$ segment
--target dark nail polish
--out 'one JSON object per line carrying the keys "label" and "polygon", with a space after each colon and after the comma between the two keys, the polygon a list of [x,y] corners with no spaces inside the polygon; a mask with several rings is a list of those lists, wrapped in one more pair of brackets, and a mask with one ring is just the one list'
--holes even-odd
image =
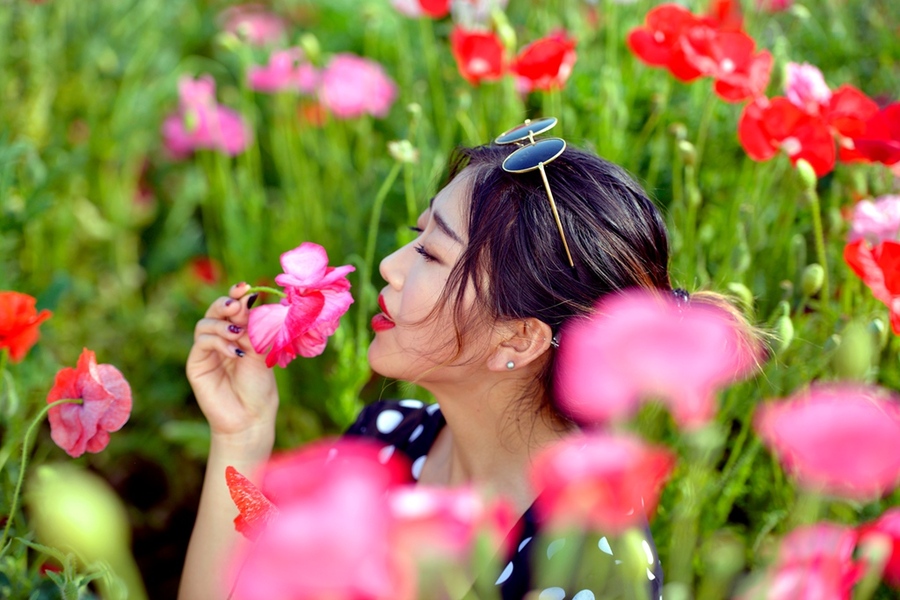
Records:
{"label": "dark nail polish", "polygon": [[243,357],[245,356],[245,352],[241,349],[240,348],[236,348],[234,351],[237,356],[239,357]]}
{"label": "dark nail polish", "polygon": [[249,297],[247,303],[247,308],[250,309],[253,305],[257,299],[259,295],[258,293],[255,293],[250,296]]}
{"label": "dark nail polish", "polygon": [[230,298],[225,301],[224,306],[230,306],[234,301],[234,299]]}
{"label": "dark nail polish", "polygon": [[230,324],[228,327],[229,331],[236,334],[241,333],[242,329],[242,328],[234,324]]}

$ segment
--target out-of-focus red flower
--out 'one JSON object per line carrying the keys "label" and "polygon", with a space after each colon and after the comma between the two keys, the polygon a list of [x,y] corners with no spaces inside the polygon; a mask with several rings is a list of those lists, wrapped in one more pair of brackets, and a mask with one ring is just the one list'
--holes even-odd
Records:
{"label": "out-of-focus red flower", "polygon": [[688,303],[657,297],[642,291],[631,291],[606,298],[599,303],[592,317],[574,322],[562,331],[557,367],[557,393],[561,407],[578,422],[601,423],[634,415],[643,399],[658,398],[667,404],[674,419],[682,426],[693,427],[707,422],[715,412],[715,391],[748,374],[756,366],[756,357],[731,317],[721,309],[697,302]]}
{"label": "out-of-focus red flower", "polygon": [[50,408],[48,416],[51,429],[51,437],[55,443],[73,457],[81,456],[85,451],[95,453],[102,451],[108,445],[110,438],[109,433],[117,431],[128,421],[132,406],[132,398],[130,386],[118,369],[110,364],[97,364],[94,352],[84,348],[75,368],[63,368],[57,373],[54,384],[47,396],[47,404],[63,399],[82,399],[82,404],[64,404]]}
{"label": "out-of-focus red flower", "polygon": [[249,539],[255,540],[270,520],[274,519],[279,512],[273,503],[248,479],[231,466],[227,466],[225,474],[227,486],[232,499],[239,510],[239,515],[234,519],[235,529]]}
{"label": "out-of-focus red flower", "polygon": [[191,259],[189,265],[190,271],[194,278],[203,283],[211,286],[216,285],[222,280],[222,267],[217,261],[208,257],[202,256]]}
{"label": "out-of-focus red flower", "polygon": [[392,5],[400,12],[405,15],[414,18],[425,16],[435,19],[443,18],[449,14],[450,10],[451,0],[391,0]]}
{"label": "out-of-focus red flower", "polygon": [[712,24],[721,31],[741,31],[743,27],[743,17],[741,11],[741,6],[739,0],[713,0],[711,1],[704,20]]}
{"label": "out-of-focus red flower", "polygon": [[864,124],[863,131],[853,137],[853,145],[858,153],[870,160],[888,165],[894,165],[900,163],[900,102],[894,102],[869,117]]}
{"label": "out-of-focus red flower", "polygon": [[644,26],[633,29],[628,35],[627,40],[628,46],[639,59],[652,66],[667,67],[678,80],[688,82],[701,76],[701,72],[685,61],[681,41],[683,34],[692,28],[702,24],[701,19],[680,5],[666,3],[653,8],[646,14]]}
{"label": "out-of-focus red flower", "polygon": [[798,393],[784,401],[766,403],[757,409],[754,425],[756,431],[787,471],[793,474],[802,487],[846,498],[869,500],[879,497],[900,484],[900,406],[895,399],[878,388],[846,385],[821,385]]}
{"label": "out-of-focus red flower", "polygon": [[869,535],[882,535],[887,537],[891,544],[891,552],[884,569],[883,576],[884,581],[894,588],[900,588],[900,508],[894,507],[886,511],[874,521],[865,524],[859,528],[859,537],[861,542]]}
{"label": "out-of-focus red flower", "polygon": [[285,35],[286,27],[282,18],[268,10],[262,4],[245,4],[231,7],[225,10],[220,17],[223,22],[223,29],[236,35],[254,45],[261,46],[278,42]]}
{"label": "out-of-focus red flower", "polygon": [[302,50],[298,47],[273,52],[266,66],[251,66],[248,72],[248,80],[250,88],[262,92],[295,91],[307,94],[311,94],[315,92],[319,83],[320,76],[316,68],[305,60]]}
{"label": "out-of-focus red flower", "polygon": [[565,31],[558,31],[529,44],[519,51],[512,63],[510,68],[517,76],[517,85],[522,92],[529,92],[536,89],[541,90],[559,89],[564,85],[571,73],[577,58],[575,40],[569,37]]}
{"label": "out-of-focus red flower", "polygon": [[506,50],[502,42],[496,33],[484,31],[468,31],[456,26],[450,36],[451,48],[460,73],[466,80],[473,84],[477,84],[483,81],[490,81],[499,79],[505,73],[507,64]]}
{"label": "out-of-focus red flower", "polygon": [[900,195],[886,195],[878,198],[874,201],[862,200],[856,203],[853,208],[853,213],[850,219],[850,230],[847,241],[853,242],[857,240],[864,239],[872,245],[876,245],[884,241],[898,241],[898,234],[900,234]]}
{"label": "out-of-focus red flower", "polygon": [[654,514],[660,493],[676,461],[675,457],[668,449],[648,445],[637,437],[602,433],[572,435],[543,451],[535,458],[530,473],[532,484],[539,494],[535,504],[540,516],[554,526],[588,527],[614,535],[632,527],[641,525]]}
{"label": "out-of-focus red flower", "polygon": [[871,159],[857,150],[852,138],[865,135],[867,122],[878,113],[878,107],[875,102],[861,91],[850,85],[845,84],[835,90],[823,111],[823,115],[838,143],[840,153],[839,158],[843,162],[867,161]]}
{"label": "out-of-focus red flower", "polygon": [[377,62],[349,53],[334,55],[322,73],[319,95],[322,105],[339,118],[346,119],[359,117],[366,114],[378,117],[385,117],[397,96],[396,85]]}
{"label": "out-of-focus red flower", "polygon": [[847,244],[844,249],[844,257],[845,261],[870,289],[875,297],[886,305],[889,309],[892,328],[895,334],[900,335],[900,243],[893,241],[884,241],[872,247],[862,238]]}
{"label": "out-of-focus red flower", "polygon": [[281,255],[281,264],[285,272],[275,277],[276,283],[285,288],[287,296],[277,304],[268,304],[255,307],[249,313],[248,334],[255,351],[259,353],[268,351],[265,363],[270,367],[277,364],[283,368],[298,355],[306,357],[317,356],[323,352],[328,338],[338,327],[340,318],[348,309],[353,300],[346,275],[356,269],[352,266],[330,267],[324,247],[305,241],[302,245]]}
{"label": "out-of-focus red flower", "polygon": [[682,60],[699,73],[714,78],[716,82],[714,89],[717,95],[730,102],[736,102],[761,96],[767,87],[772,65],[772,57],[768,51],[755,53],[755,41],[743,31],[723,31],[704,25],[697,25],[687,29],[681,36],[682,55],[677,59]]}
{"label": "out-of-focus red flower", "polygon": [[30,349],[39,339],[39,325],[51,316],[51,312],[45,309],[38,312],[36,308],[36,299],[29,295],[13,291],[0,291],[0,349],[7,348],[11,362],[19,362],[24,358]]}

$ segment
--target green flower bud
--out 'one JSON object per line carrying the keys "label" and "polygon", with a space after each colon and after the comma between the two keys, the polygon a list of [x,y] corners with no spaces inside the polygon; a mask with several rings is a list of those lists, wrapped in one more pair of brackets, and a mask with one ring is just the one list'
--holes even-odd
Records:
{"label": "green flower bud", "polygon": [[841,342],[838,346],[832,360],[833,366],[837,375],[844,379],[861,380],[865,378],[871,367],[874,352],[872,337],[867,328],[857,322],[852,322],[843,329],[841,336]]}
{"label": "green flower bud", "polygon": [[793,339],[795,331],[790,315],[790,304],[786,301],[780,301],[779,306],[781,314],[776,320],[774,324],[774,329],[776,337],[775,349],[775,353],[780,354],[787,350]]}
{"label": "green flower bud", "polygon": [[824,279],[825,273],[823,267],[817,263],[813,263],[806,266],[801,277],[801,288],[804,294],[809,297],[815,296],[821,289]]}
{"label": "green flower bud", "polygon": [[805,189],[810,190],[815,190],[817,182],[817,177],[813,168],[810,163],[803,159],[799,159],[795,166],[801,181]]}
{"label": "green flower bud", "polygon": [[306,33],[301,35],[298,42],[307,60],[314,65],[319,65],[321,60],[321,47],[316,36],[311,33]]}
{"label": "green flower bud", "polygon": [[669,133],[678,141],[685,140],[687,137],[687,128],[684,124],[680,123],[674,123],[668,127]]}
{"label": "green flower bud", "polygon": [[729,292],[739,300],[743,312],[749,314],[753,311],[754,298],[752,293],[747,286],[739,282],[729,282],[726,286]]}
{"label": "green flower bud", "polygon": [[689,141],[683,139],[678,141],[677,146],[681,157],[685,165],[692,166],[696,164],[697,155],[695,146]]}
{"label": "green flower bud", "polygon": [[216,35],[215,39],[218,44],[227,50],[234,52],[238,50],[242,45],[240,38],[232,32],[223,31]]}
{"label": "green flower bud", "polygon": [[419,153],[409,140],[394,140],[387,143],[389,154],[397,161],[403,163],[414,164],[418,163],[419,157]]}
{"label": "green flower bud", "polygon": [[886,346],[888,339],[888,330],[883,320],[879,318],[875,318],[870,323],[868,327],[869,331],[873,337],[878,351],[882,351]]}

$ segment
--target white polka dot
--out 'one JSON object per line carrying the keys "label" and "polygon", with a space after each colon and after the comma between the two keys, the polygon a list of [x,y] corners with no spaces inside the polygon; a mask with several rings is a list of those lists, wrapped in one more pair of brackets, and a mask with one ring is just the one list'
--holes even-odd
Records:
{"label": "white polka dot", "polygon": [[428,414],[432,415],[437,411],[439,410],[439,404],[435,403],[430,405],[426,408],[426,412],[428,412]]}
{"label": "white polka dot", "polygon": [[513,571],[513,563],[510,561],[504,569],[500,575],[494,585],[499,585],[503,583],[508,580],[511,575]]}
{"label": "white polka dot", "polygon": [[392,444],[381,449],[378,454],[378,459],[381,464],[386,464],[394,452],[395,448]]}
{"label": "white polka dot", "polygon": [[598,543],[598,548],[603,552],[611,556],[613,553],[606,537],[601,537]]}
{"label": "white polka dot", "polygon": [[413,462],[411,470],[414,479],[418,480],[425,462],[427,455],[423,455],[418,458]]}
{"label": "white polka dot", "polygon": [[642,540],[642,546],[646,556],[648,564],[655,564],[655,558],[652,550],[647,540]]}
{"label": "white polka dot", "polygon": [[649,580],[655,580],[655,575],[648,567],[647,571],[647,575]]}
{"label": "white polka dot", "polygon": [[517,551],[520,552],[532,539],[531,535],[523,540],[522,541],[519,545]]}
{"label": "white polka dot", "polygon": [[413,399],[404,399],[406,400],[401,400],[398,404],[403,407],[416,409],[421,408],[424,406],[423,402],[419,400]]}
{"label": "white polka dot", "polygon": [[565,546],[566,542],[564,538],[553,541],[549,544],[547,548],[547,558],[550,559]]}
{"label": "white polka dot", "polygon": [[559,587],[552,587],[543,590],[539,595],[538,600],[564,600],[566,595],[565,590]]}
{"label": "white polka dot", "polygon": [[595,600],[595,596],[592,591],[586,589],[577,593],[573,596],[572,600]]}
{"label": "white polka dot", "polygon": [[413,431],[409,438],[409,442],[413,442],[421,435],[424,430],[424,426],[419,423]]}
{"label": "white polka dot", "polygon": [[386,434],[391,433],[400,423],[403,419],[403,414],[396,410],[391,409],[380,412],[376,420],[376,426],[379,432]]}

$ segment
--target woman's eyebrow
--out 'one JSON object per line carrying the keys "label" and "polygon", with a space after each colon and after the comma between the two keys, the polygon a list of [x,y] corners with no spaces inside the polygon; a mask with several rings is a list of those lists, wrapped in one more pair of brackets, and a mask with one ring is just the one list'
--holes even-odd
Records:
{"label": "woman's eyebrow", "polygon": [[442,232],[460,245],[465,245],[458,234],[454,232],[452,228],[448,224],[433,207],[434,198],[432,198],[429,203],[429,210],[431,211],[431,215],[438,227]]}

